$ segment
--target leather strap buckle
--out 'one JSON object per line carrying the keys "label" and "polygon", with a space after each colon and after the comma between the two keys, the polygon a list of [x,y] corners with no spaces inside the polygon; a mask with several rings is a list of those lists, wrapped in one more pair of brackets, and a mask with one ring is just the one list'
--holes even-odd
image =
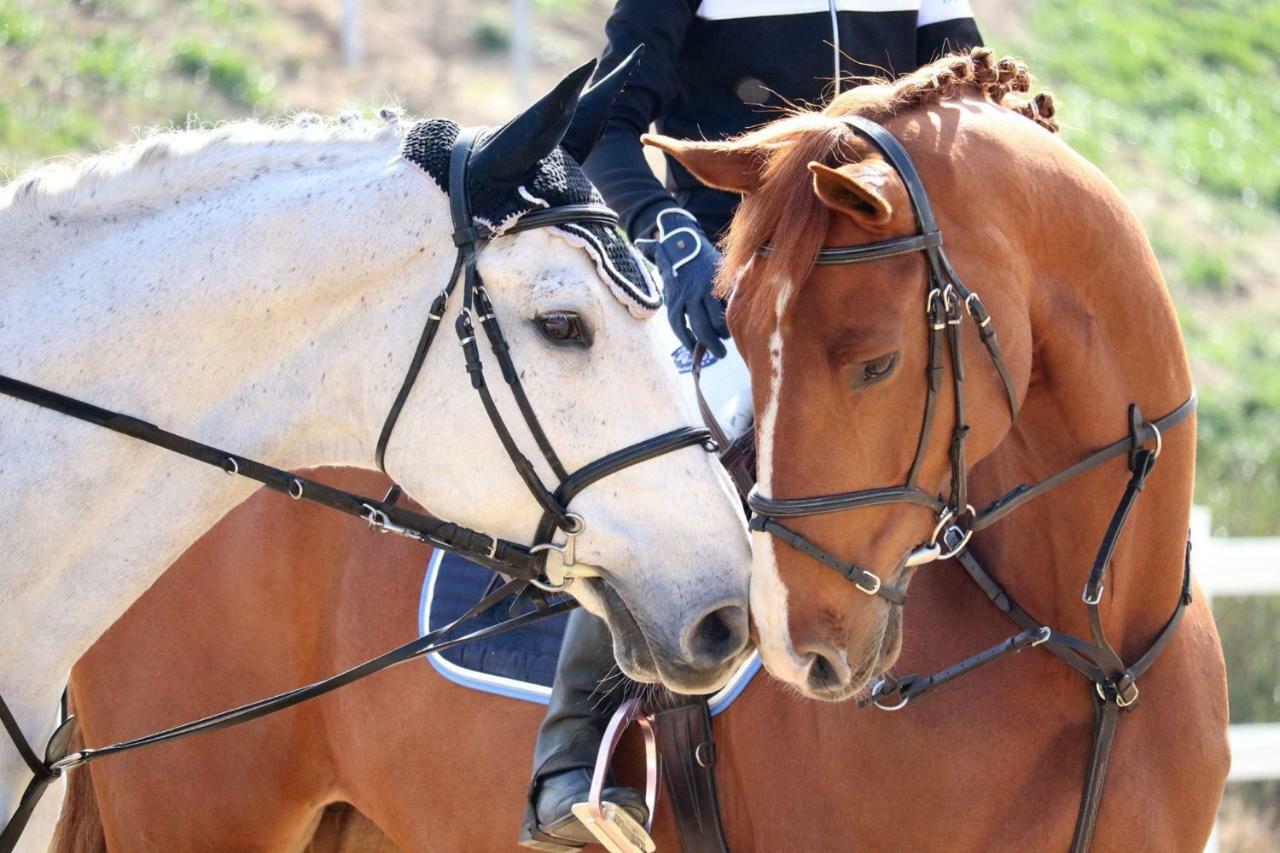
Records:
{"label": "leather strap buckle", "polygon": [[1135,677],[1127,670],[1113,683],[1095,682],[1095,690],[1102,702],[1113,702],[1122,709],[1128,709],[1135,705],[1141,696]]}

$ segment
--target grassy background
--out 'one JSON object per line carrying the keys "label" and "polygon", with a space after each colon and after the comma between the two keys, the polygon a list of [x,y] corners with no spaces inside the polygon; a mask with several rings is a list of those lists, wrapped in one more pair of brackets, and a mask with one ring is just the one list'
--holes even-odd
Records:
{"label": "grassy background", "polygon": [[[1280,334],[1280,280],[1280,23],[1280,5],[1270,0],[1127,0],[972,0],[988,44],[1024,56],[1057,99],[1065,137],[1120,185],[1147,227],[1179,307],[1201,397],[1197,500],[1212,508],[1216,535],[1280,535]],[[516,107],[506,56],[510,24],[506,0],[363,0],[368,58],[359,68],[345,68],[337,52],[338,0],[0,0],[0,178],[51,155],[88,153],[129,139],[147,127],[306,109],[323,112],[374,107],[396,101],[418,114],[446,113],[466,121],[503,121]],[[1231,714],[1235,722],[1280,720],[1280,602],[1263,598],[1215,602],[1231,680]],[[600,48],[608,0],[537,0],[533,92]],[[1280,850],[1280,784],[1233,786],[1223,810],[1232,816],[1224,850]]]}

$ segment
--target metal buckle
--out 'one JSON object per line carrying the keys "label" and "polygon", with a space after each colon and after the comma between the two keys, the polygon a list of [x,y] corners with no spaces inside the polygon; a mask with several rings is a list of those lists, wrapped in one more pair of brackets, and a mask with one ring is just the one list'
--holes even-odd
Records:
{"label": "metal buckle", "polygon": [[[1131,680],[1130,685],[1133,690],[1132,699],[1125,701],[1119,690],[1113,685],[1109,685],[1115,693],[1114,701],[1119,708],[1126,708],[1130,707],[1138,701],[1140,694],[1136,681]],[[1095,682],[1095,690],[1100,699],[1104,702],[1110,701],[1103,689],[1103,685],[1099,682]]]}
{"label": "metal buckle", "polygon": [[298,478],[294,478],[291,483],[287,494],[294,500],[300,500],[304,495],[304,488],[302,483]]}
{"label": "metal buckle", "polygon": [[964,300],[965,310],[975,319],[979,317],[972,305],[976,301],[983,313],[982,319],[979,320],[979,327],[984,328],[991,324],[991,318],[990,314],[985,312],[985,308],[976,292],[971,292]]}
{"label": "metal buckle", "polygon": [[1048,626],[1041,626],[1039,636],[1030,643],[1030,647],[1035,647],[1041,645],[1049,640],[1052,636],[1052,629]]}
{"label": "metal buckle", "polygon": [[1086,605],[1095,606],[1099,604],[1105,587],[1105,583],[1098,583],[1094,596],[1090,597],[1090,587],[1087,582],[1082,594],[1082,600]]}
{"label": "metal buckle", "polygon": [[[855,587],[869,595],[875,595],[880,591],[882,584],[880,577],[874,573],[863,570],[859,580],[854,581]],[[874,586],[870,588],[863,586],[862,579],[870,578],[874,582]]]}

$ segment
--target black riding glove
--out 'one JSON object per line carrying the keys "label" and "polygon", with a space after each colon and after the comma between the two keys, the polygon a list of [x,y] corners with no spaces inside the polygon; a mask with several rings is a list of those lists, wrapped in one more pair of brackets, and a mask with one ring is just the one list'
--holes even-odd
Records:
{"label": "black riding glove", "polygon": [[705,234],[692,214],[680,208],[669,208],[658,214],[656,239],[637,241],[637,245],[657,267],[664,283],[664,298],[671,327],[682,344],[691,351],[699,341],[717,358],[725,357],[726,351],[720,340],[730,337],[725,321],[725,303],[713,294],[715,276],[721,261],[721,254]]}

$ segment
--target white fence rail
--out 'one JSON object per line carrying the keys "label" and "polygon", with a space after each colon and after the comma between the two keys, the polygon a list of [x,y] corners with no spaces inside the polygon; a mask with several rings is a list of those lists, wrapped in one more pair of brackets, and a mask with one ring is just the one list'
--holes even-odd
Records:
{"label": "white fence rail", "polygon": [[[1211,597],[1238,597],[1260,595],[1280,595],[1280,537],[1260,538],[1216,538],[1212,536],[1210,513],[1205,507],[1195,507],[1192,517],[1192,563],[1195,576],[1205,594]],[[1232,724],[1229,731],[1233,757],[1229,781],[1250,781],[1280,779],[1280,723]]]}

